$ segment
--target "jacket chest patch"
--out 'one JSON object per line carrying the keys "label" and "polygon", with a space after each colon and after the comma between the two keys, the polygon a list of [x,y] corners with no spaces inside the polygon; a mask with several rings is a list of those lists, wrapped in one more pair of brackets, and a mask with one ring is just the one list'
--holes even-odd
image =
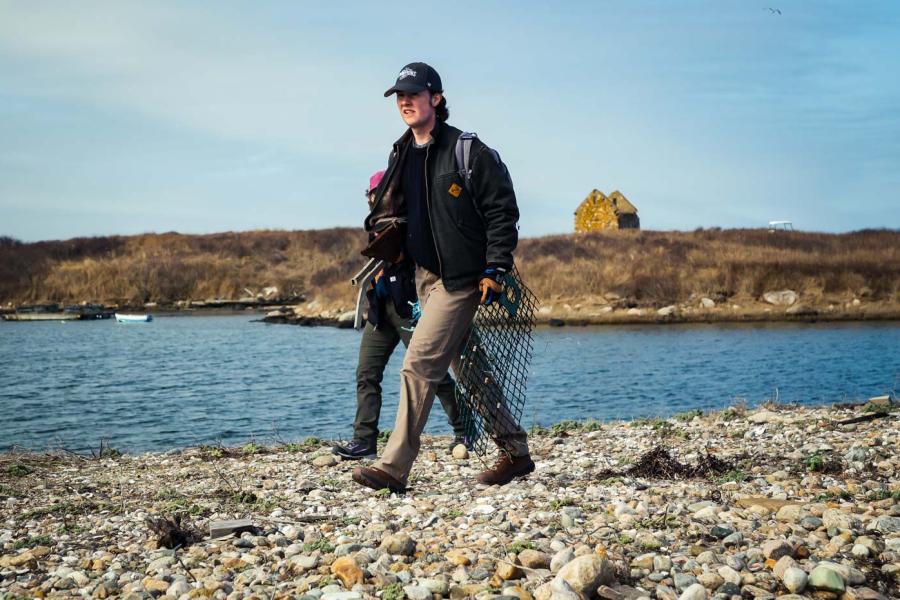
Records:
{"label": "jacket chest patch", "polygon": [[455,198],[457,198],[461,195],[462,187],[456,183],[453,183],[448,190],[449,194]]}

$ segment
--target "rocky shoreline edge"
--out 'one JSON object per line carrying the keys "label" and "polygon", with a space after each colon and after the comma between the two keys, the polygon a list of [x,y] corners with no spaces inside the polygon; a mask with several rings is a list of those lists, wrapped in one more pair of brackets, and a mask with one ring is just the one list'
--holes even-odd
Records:
{"label": "rocky shoreline edge", "polygon": [[[772,404],[752,411],[740,406],[702,415],[696,410],[666,419],[641,419],[625,422],[565,422],[532,432],[530,441],[538,469],[531,476],[503,487],[476,486],[474,476],[484,465],[458,447],[451,454],[446,436],[426,437],[407,494],[400,496],[362,489],[349,479],[354,462],[336,462],[326,442],[313,438],[270,448],[253,443],[237,448],[207,446],[139,455],[121,455],[106,447],[91,458],[63,452],[0,454],[0,598],[301,598],[305,600],[428,600],[446,598],[545,600],[639,600],[768,599],[879,600],[900,597],[900,421],[888,397],[864,405],[805,408]],[[244,531],[209,540],[210,526],[230,519],[250,519]]]}

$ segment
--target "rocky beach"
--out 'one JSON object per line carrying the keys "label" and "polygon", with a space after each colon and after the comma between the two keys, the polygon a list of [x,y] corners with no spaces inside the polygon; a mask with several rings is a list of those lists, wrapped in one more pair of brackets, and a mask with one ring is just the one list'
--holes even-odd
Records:
{"label": "rocky beach", "polygon": [[[739,405],[715,413],[688,412],[669,419],[645,419],[623,422],[566,422],[532,432],[530,441],[538,469],[531,476],[503,487],[483,487],[473,481],[483,462],[440,436],[426,438],[406,495],[399,496],[362,489],[350,480],[353,462],[336,462],[324,440],[312,439],[270,447],[252,443],[236,448],[210,446],[126,456],[105,445],[88,457],[57,450],[42,453],[12,452],[0,456],[0,597],[177,598],[301,598],[305,600],[516,598],[522,600],[655,599],[670,600],[801,598],[878,600],[899,597],[900,558],[900,421],[887,397],[864,405],[805,408],[772,404],[751,411]],[[241,530],[211,539],[209,531],[238,518]]]}

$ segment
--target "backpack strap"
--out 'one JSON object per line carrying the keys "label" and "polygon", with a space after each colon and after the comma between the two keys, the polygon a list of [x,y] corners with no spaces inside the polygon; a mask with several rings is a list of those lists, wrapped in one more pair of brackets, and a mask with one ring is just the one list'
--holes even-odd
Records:
{"label": "backpack strap", "polygon": [[470,167],[471,149],[473,140],[477,138],[477,134],[472,132],[464,132],[458,137],[455,147],[456,166],[459,173],[470,196],[471,196],[471,180],[472,170]]}

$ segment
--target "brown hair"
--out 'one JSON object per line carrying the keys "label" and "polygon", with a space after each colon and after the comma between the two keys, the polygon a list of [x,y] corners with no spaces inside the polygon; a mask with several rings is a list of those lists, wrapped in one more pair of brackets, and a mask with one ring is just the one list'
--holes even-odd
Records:
{"label": "brown hair", "polygon": [[447,101],[443,94],[439,103],[435,108],[436,116],[437,120],[442,122],[446,122],[449,117],[449,111],[447,107]]}

